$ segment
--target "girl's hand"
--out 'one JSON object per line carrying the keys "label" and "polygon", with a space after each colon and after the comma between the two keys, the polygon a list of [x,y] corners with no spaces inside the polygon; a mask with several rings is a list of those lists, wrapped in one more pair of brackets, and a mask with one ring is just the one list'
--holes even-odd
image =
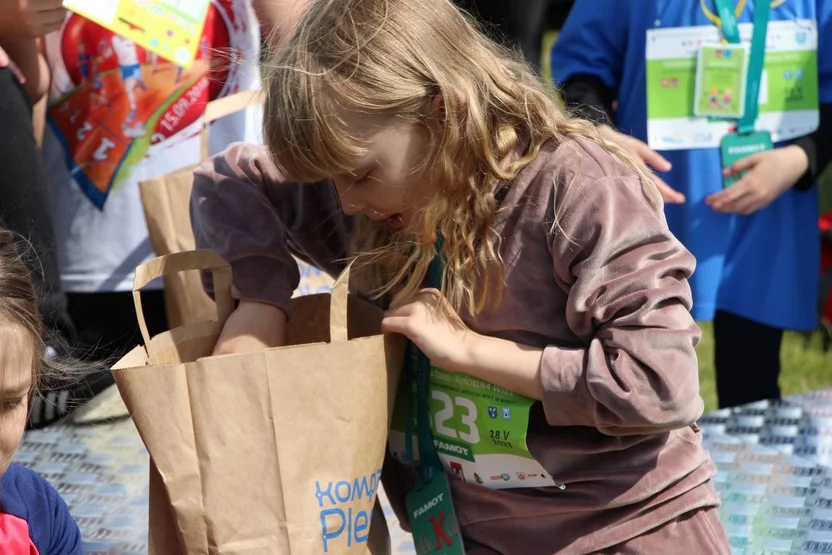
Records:
{"label": "girl's hand", "polygon": [[435,289],[423,289],[410,298],[393,304],[382,322],[382,332],[387,333],[399,333],[409,337],[433,363],[449,372],[461,372],[536,400],[541,400],[543,395],[539,371],[544,350],[497,338],[481,335],[468,328],[440,292]]}
{"label": "girl's hand", "polygon": [[410,298],[394,302],[386,313],[382,323],[382,333],[399,333],[409,338],[434,363],[447,371],[456,372],[471,367],[471,347],[477,340],[478,334],[469,329],[440,292],[435,289],[422,289]]}
{"label": "girl's hand", "polygon": [[253,352],[283,345],[285,341],[286,314],[283,310],[268,304],[249,301],[241,301],[224,326],[214,350],[212,356]]}
{"label": "girl's hand", "polygon": [[[619,144],[648,167],[661,172],[669,171],[672,167],[669,161],[642,141],[618,131],[607,125],[602,125],[599,132],[606,140]],[[672,188],[655,174],[653,180],[665,204],[677,204],[685,202],[685,196]]]}
{"label": "girl's hand", "polygon": [[734,176],[746,170],[748,173],[733,185],[706,198],[706,203],[719,212],[749,215],[764,208],[797,183],[808,169],[809,161],[805,151],[797,145],[788,146],[752,155],[738,161],[723,171],[723,175],[727,177]]}

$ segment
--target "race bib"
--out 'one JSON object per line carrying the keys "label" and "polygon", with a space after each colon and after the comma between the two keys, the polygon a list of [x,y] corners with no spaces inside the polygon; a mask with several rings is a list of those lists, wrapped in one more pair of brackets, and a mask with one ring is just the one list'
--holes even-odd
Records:
{"label": "race bib", "polygon": [[[700,53],[707,45],[721,42],[718,27],[708,26],[652,29],[647,31],[646,54],[647,132],[649,145],[656,150],[670,150],[720,147],[721,138],[735,130],[737,107],[734,101],[744,98],[744,94],[737,94],[727,82],[733,78],[727,73],[720,76],[712,72],[700,80],[706,87],[697,91],[697,70]],[[813,133],[819,125],[819,96],[817,51],[818,37],[817,22],[808,20],[771,21],[768,26],[767,46],[759,96],[759,115],[756,122],[756,129],[768,131],[775,143]],[[745,45],[749,43],[753,27],[750,23],[739,24],[740,37]],[[715,49],[703,51],[713,53],[712,63],[718,59]],[[731,90],[728,95],[724,94],[729,86]]]}
{"label": "race bib", "polygon": [[[432,365],[430,377],[430,419],[434,444],[445,471],[459,480],[493,489],[557,486],[555,482],[529,452],[526,442],[530,409],[534,400],[462,373],[450,373]],[[402,379],[396,402],[390,434],[390,448],[393,455],[402,462],[407,462],[405,447],[405,432],[408,409],[407,402],[416,398],[415,392],[409,393],[405,388],[414,386]],[[414,456],[418,462],[418,448],[415,435],[411,438]],[[415,405],[409,413],[415,415]],[[412,428],[416,429],[415,416]]]}

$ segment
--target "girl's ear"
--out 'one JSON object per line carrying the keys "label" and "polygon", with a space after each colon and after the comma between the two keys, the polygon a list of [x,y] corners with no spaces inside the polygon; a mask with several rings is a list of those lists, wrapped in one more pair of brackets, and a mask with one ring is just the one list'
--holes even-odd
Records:
{"label": "girl's ear", "polygon": [[[435,127],[437,131],[443,129],[446,123],[446,103],[443,93],[438,93],[432,97],[428,112],[429,120]],[[466,101],[465,94],[456,90],[453,94],[456,106],[454,107],[455,113],[462,115],[463,119],[460,123],[464,126],[464,117]]]}
{"label": "girl's ear", "polygon": [[442,93],[437,93],[431,100],[428,113],[430,122],[437,124],[437,127],[441,129],[445,123],[446,114],[444,97]]}

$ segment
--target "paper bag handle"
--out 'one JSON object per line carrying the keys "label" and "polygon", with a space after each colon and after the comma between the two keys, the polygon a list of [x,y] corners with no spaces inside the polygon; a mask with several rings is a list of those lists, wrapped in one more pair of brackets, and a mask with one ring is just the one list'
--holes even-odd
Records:
{"label": "paper bag handle", "polygon": [[209,270],[213,273],[214,295],[217,308],[218,321],[222,327],[235,309],[231,295],[232,277],[230,265],[221,257],[213,251],[203,249],[170,254],[158,257],[136,268],[133,293],[136,312],[139,326],[145,346],[149,345],[150,337],[144,315],[141,301],[140,290],[155,279],[167,275],[190,270]]}
{"label": "paper bag handle", "polygon": [[203,115],[203,120],[201,134],[201,148],[200,153],[202,162],[209,158],[209,132],[210,124],[215,121],[222,118],[244,110],[249,107],[265,104],[266,94],[262,88],[255,91],[248,90],[236,93],[206,103]]}
{"label": "paper bag handle", "polygon": [[349,291],[349,286],[352,263],[351,261],[343,271],[332,286],[331,294],[330,315],[330,342],[348,342],[348,318],[347,314]]}

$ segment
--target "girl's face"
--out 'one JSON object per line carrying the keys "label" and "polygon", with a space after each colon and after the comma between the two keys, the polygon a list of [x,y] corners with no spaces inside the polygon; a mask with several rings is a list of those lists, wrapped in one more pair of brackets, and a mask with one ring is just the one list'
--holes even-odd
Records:
{"label": "girl's face", "polygon": [[32,384],[35,350],[32,340],[21,327],[7,325],[0,327],[0,475],[5,472],[21,442],[24,433],[28,409],[28,399]]}
{"label": "girl's face", "polygon": [[429,190],[429,177],[424,162],[430,155],[430,139],[428,131],[423,125],[407,124],[394,127],[387,127],[370,135],[367,154],[359,161],[352,172],[333,177],[333,181],[340,197],[342,209],[348,216],[364,212],[372,221],[385,221],[394,229],[402,228],[411,222],[416,211],[423,205]]}

